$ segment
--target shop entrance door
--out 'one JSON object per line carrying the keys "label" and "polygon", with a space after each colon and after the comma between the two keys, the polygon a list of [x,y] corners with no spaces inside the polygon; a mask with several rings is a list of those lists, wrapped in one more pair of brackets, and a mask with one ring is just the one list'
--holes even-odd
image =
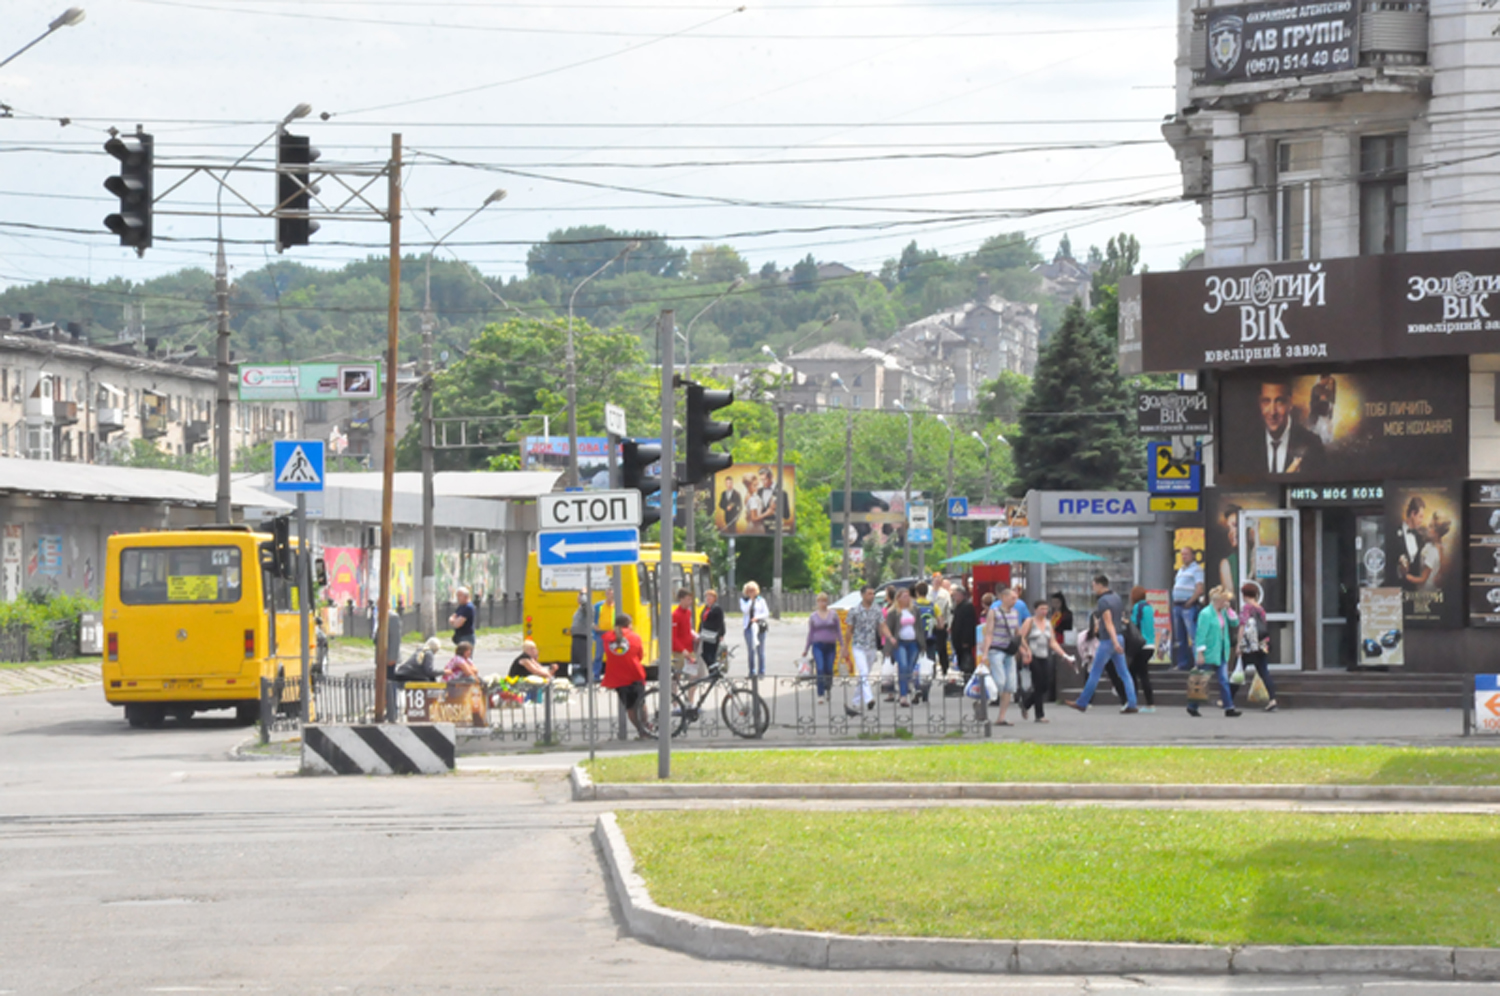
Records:
{"label": "shop entrance door", "polygon": [[1356,664],[1359,623],[1359,592],[1361,588],[1385,586],[1384,519],[1379,508],[1326,508],[1318,511],[1319,521],[1318,563],[1316,567],[1320,627],[1318,647],[1319,667],[1326,669],[1353,669]]}
{"label": "shop entrance door", "polygon": [[1239,517],[1238,550],[1242,551],[1239,568],[1240,585],[1254,581],[1263,590],[1261,603],[1267,615],[1270,639],[1268,663],[1273,667],[1296,669],[1301,668],[1301,580],[1299,512],[1295,510],[1245,510]]}

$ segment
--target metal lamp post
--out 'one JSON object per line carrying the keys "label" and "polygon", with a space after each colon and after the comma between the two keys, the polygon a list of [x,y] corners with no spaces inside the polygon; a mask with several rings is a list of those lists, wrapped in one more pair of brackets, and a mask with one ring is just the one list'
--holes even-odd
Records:
{"label": "metal lamp post", "polygon": [[911,559],[909,534],[910,526],[911,493],[914,469],[914,450],[912,413],[907,410],[903,402],[896,400],[892,405],[907,417],[907,426],[906,471],[904,489],[904,508],[907,521],[902,533],[903,561],[903,577],[909,577],[911,573]]}
{"label": "metal lamp post", "polygon": [[953,427],[942,413],[935,417],[949,432],[950,438],[947,466],[945,506],[945,520],[947,524],[947,557],[951,558],[953,554],[953,523],[948,511],[953,495],[955,444],[955,433]]}
{"label": "metal lamp post", "polygon": [[989,504],[991,492],[991,452],[990,447],[984,438],[978,431],[974,430],[969,434],[983,447],[985,454],[985,485],[982,502],[985,506]]}
{"label": "metal lamp post", "polygon": [[60,15],[50,22],[46,31],[0,62],[0,69],[6,65],[62,27],[74,26],[86,19],[84,9],[76,7],[69,7]]}
{"label": "metal lamp post", "polygon": [[431,266],[436,249],[487,207],[504,199],[508,195],[505,189],[496,189],[476,208],[431,245],[426,259],[424,305],[421,328],[421,448],[423,544],[419,598],[421,631],[424,638],[431,638],[437,631],[435,560],[435,520],[432,345],[435,324],[432,310],[431,289]]}
{"label": "metal lamp post", "polygon": [[642,244],[637,241],[631,241],[615,255],[582,280],[572,291],[569,300],[566,341],[566,392],[569,445],[566,486],[574,489],[579,487],[577,449],[577,436],[576,357],[573,324],[576,298],[581,289],[610,266],[630,253],[639,249]]}

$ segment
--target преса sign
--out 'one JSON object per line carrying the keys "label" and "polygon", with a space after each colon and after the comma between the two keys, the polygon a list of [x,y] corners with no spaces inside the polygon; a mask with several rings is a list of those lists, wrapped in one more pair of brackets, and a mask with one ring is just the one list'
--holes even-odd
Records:
{"label": "\u043f\u0440\u0435\u0441\u0430 sign", "polygon": [[[1146,371],[1171,371],[1500,352],[1500,250],[1487,249],[1369,256],[1142,275],[1138,333],[1140,368]],[[1134,340],[1128,354],[1122,336],[1121,361],[1134,360]]]}
{"label": "\u043f\u0440\u0435\u0441\u0430 sign", "polygon": [[1212,8],[1206,15],[1207,54],[1203,80],[1212,83],[1250,81],[1321,74],[1354,69],[1358,59],[1357,31],[1359,14],[1355,0],[1324,0],[1318,3],[1301,0],[1280,0],[1274,2]]}

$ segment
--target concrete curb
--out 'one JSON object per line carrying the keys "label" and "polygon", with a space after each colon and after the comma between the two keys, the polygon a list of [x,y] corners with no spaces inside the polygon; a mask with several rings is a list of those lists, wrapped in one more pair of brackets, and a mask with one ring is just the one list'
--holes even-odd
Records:
{"label": "concrete curb", "polygon": [[626,802],[656,800],[833,800],[858,801],[949,800],[1032,801],[1061,800],[1253,800],[1500,804],[1500,786],[1413,786],[1121,784],[998,783],[733,784],[652,783],[596,784],[581,766],[573,766],[570,775],[574,801]]}
{"label": "concrete curb", "polygon": [[916,970],[1002,974],[1173,974],[1212,975],[1268,973],[1282,975],[1381,974],[1430,979],[1477,981],[1500,980],[1500,949],[1356,946],[1224,946],[1058,941],[972,940],[848,935],[739,926],[657,906],[635,868],[633,855],[613,813],[600,814],[594,831],[610,884],[632,936],[648,943],[710,960],[748,960],[789,966],[846,970]]}

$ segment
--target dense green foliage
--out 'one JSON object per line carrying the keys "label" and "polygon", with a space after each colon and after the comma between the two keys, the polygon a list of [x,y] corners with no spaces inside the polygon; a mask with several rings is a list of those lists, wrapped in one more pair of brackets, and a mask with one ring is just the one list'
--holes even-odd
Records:
{"label": "dense green foliage", "polygon": [[26,591],[25,596],[12,602],[0,602],[0,632],[25,631],[27,655],[30,660],[45,660],[53,657],[54,638],[58,638],[60,646],[76,647],[80,616],[83,612],[98,611],[101,605],[99,600],[80,595],[38,588]]}

